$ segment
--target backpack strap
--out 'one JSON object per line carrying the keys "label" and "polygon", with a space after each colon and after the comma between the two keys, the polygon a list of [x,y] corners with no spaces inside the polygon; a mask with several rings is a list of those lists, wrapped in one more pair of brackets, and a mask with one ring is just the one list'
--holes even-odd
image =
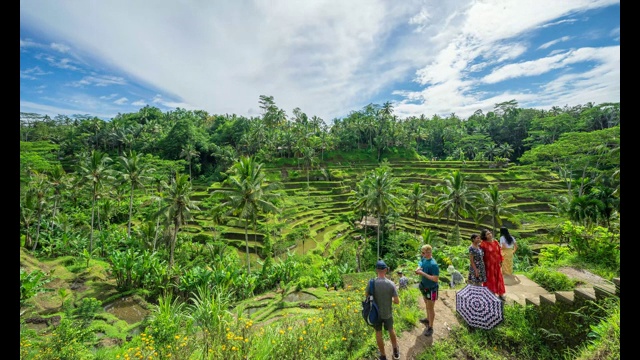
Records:
{"label": "backpack strap", "polygon": [[375,278],[371,278],[369,284],[369,295],[373,297],[375,285]]}

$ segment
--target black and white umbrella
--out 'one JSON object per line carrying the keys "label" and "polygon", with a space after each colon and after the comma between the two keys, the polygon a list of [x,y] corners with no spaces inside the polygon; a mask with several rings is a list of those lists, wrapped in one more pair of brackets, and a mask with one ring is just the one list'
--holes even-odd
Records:
{"label": "black and white umbrella", "polygon": [[456,293],[456,310],[467,323],[470,326],[490,330],[504,320],[504,307],[503,302],[486,287],[468,284],[467,286]]}

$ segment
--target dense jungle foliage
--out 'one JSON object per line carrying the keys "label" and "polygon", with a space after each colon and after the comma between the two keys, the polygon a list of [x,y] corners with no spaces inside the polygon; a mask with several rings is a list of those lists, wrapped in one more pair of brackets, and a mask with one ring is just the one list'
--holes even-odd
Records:
{"label": "dense jungle foliage", "polygon": [[[431,116],[397,118],[390,103],[372,104],[328,123],[297,108],[289,115],[269,96],[259,96],[262,116],[215,115],[178,108],[164,113],[151,105],[106,121],[89,115],[51,117],[21,112],[20,143],[21,359],[170,359],[368,359],[376,352],[373,335],[357,315],[363,285],[377,259],[382,258],[394,269],[413,268],[420,245],[430,242],[442,270],[451,264],[464,273],[468,267],[468,234],[509,225],[522,250],[515,261],[515,271],[547,279],[548,287],[568,285],[543,272],[565,264],[588,269],[610,280],[620,275],[620,103],[591,104],[545,110],[519,108],[515,101],[496,104],[493,112],[478,111],[468,118]],[[580,346],[553,346],[564,333],[554,333],[556,342],[549,341],[549,329],[531,330],[532,314],[516,306],[507,311],[508,321],[498,330],[482,333],[461,329],[455,338],[430,350],[448,358],[522,359],[549,358],[617,358],[619,351],[619,300],[598,305],[599,310],[582,316],[594,326],[580,328]],[[150,313],[142,321],[127,325],[104,311],[105,306],[127,296],[139,298]],[[410,329],[419,317],[417,305],[398,314],[398,329]],[[316,295],[300,309],[285,297],[305,291]],[[58,323],[43,329],[31,327],[25,320],[36,315]],[[416,304],[418,292],[404,292],[402,303]],[[326,294],[325,284],[345,290],[344,296]],[[34,261],[50,264],[46,269],[34,265]],[[51,286],[67,281],[78,286]],[[479,350],[470,340],[486,344]],[[448,354],[457,347],[463,354]]]}

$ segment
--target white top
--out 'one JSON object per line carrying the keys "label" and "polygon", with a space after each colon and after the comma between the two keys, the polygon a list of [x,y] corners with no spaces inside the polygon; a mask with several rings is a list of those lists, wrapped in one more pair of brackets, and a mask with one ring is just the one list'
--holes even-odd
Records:
{"label": "white top", "polygon": [[501,246],[505,246],[507,248],[513,248],[515,246],[516,242],[515,238],[513,238],[513,242],[509,245],[506,241],[505,237],[503,236],[500,237],[500,242]]}

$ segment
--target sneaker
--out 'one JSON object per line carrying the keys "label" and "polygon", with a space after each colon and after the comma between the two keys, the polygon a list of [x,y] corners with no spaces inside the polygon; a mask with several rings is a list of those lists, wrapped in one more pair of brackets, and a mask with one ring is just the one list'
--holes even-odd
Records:
{"label": "sneaker", "polygon": [[427,318],[423,318],[419,320],[421,323],[427,326],[429,325],[429,320]]}
{"label": "sneaker", "polygon": [[381,356],[377,359],[380,360],[387,360],[387,357],[385,356]]}
{"label": "sneaker", "polygon": [[430,327],[428,328],[424,331],[424,335],[428,337],[433,335],[433,329],[434,328]]}
{"label": "sneaker", "polygon": [[399,349],[395,348],[397,349],[393,349],[393,359],[395,360],[399,360],[400,358],[400,356]]}

